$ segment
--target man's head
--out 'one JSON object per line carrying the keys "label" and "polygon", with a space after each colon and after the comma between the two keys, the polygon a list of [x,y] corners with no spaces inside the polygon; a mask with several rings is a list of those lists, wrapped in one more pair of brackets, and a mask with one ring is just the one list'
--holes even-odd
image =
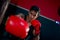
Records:
{"label": "man's head", "polygon": [[32,19],[36,19],[38,17],[40,9],[39,11],[39,8],[37,6],[33,6],[30,8],[29,17]]}

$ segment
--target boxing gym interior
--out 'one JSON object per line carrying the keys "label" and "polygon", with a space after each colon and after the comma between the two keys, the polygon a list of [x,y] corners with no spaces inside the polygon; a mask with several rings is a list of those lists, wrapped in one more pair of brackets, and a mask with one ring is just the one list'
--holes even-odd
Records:
{"label": "boxing gym interior", "polygon": [[[41,23],[41,26],[39,31],[40,31],[39,40],[60,40],[60,0],[0,0],[0,40],[10,40],[10,38],[14,38],[15,35],[14,32],[12,32],[8,30],[12,30],[13,31],[11,28],[10,29],[7,29],[7,31],[5,29],[6,28],[6,21],[7,21],[7,19],[10,16],[14,14],[21,13],[25,15],[28,15],[28,12],[31,6],[35,5],[38,6],[40,8],[40,12],[39,13],[40,13],[40,16],[36,19],[39,20],[39,22]],[[26,38],[25,40],[28,40],[29,37]],[[14,40],[18,40],[19,38]],[[18,37],[16,36],[15,38]],[[13,28],[14,30],[16,30]],[[12,35],[11,34],[12,33]],[[8,23],[7,23],[8,24]],[[9,26],[8,27],[9,27]],[[11,32],[11,33],[10,33]],[[17,35],[17,34],[16,34]],[[24,35],[24,34],[23,35]],[[38,39],[37,40],[38,40]]]}

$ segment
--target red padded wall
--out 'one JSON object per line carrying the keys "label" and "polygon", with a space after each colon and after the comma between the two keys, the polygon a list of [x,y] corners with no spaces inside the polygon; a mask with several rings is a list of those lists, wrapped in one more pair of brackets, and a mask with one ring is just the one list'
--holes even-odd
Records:
{"label": "red padded wall", "polygon": [[60,5],[60,0],[12,0],[11,3],[13,3],[17,5],[25,8],[28,9],[33,5],[38,5],[36,6],[40,7],[41,11],[40,13],[45,16],[52,19],[60,21],[60,17],[57,12],[57,10]]}

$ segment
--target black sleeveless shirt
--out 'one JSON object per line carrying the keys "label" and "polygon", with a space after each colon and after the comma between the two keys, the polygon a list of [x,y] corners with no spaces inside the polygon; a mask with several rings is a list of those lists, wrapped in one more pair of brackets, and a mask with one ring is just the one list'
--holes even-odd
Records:
{"label": "black sleeveless shirt", "polygon": [[[26,40],[32,40],[34,36],[33,33],[34,27],[31,25],[29,28],[28,37],[27,35]],[[25,21],[27,17],[28,16],[25,16]]]}

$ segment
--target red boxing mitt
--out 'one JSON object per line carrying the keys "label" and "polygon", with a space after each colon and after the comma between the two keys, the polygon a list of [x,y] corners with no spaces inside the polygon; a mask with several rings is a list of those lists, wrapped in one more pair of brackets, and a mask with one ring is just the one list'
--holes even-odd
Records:
{"label": "red boxing mitt", "polygon": [[26,37],[29,30],[29,27],[26,21],[21,18],[20,18],[16,16],[13,16],[13,15],[9,17],[6,23],[6,25],[5,30],[13,35],[22,39],[24,39]]}
{"label": "red boxing mitt", "polygon": [[35,30],[35,34],[38,35],[40,32],[41,23],[37,20],[32,20],[31,23]]}

